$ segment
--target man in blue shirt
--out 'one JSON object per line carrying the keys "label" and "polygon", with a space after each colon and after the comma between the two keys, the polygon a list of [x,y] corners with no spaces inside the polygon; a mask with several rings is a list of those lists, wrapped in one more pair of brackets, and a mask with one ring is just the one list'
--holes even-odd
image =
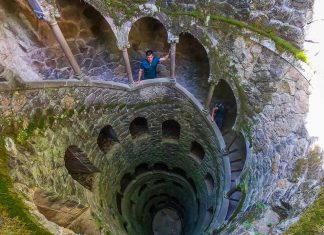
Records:
{"label": "man in blue shirt", "polygon": [[139,73],[138,77],[137,84],[139,84],[141,80],[152,79],[156,78],[157,76],[157,66],[160,61],[162,62],[167,60],[169,58],[169,54],[161,58],[157,57],[154,57],[153,52],[152,50],[148,50],[147,52],[146,50],[146,59],[144,59],[141,61]]}
{"label": "man in blue shirt", "polygon": [[216,123],[220,130],[222,128],[225,114],[225,108],[223,104],[221,103],[217,104],[216,104],[212,111],[212,120],[216,122]]}

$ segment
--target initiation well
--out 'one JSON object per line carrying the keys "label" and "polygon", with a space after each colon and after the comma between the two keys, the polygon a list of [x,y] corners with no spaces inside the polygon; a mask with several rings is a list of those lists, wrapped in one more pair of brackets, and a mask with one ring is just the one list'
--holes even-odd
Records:
{"label": "initiation well", "polygon": [[[0,1],[0,231],[13,231],[19,234],[61,234],[160,235],[257,234],[284,234],[317,198],[322,187],[322,151],[313,145],[313,138],[309,136],[305,124],[308,107],[309,85],[307,74],[301,68],[304,64],[292,55],[301,48],[305,38],[304,27],[309,20],[305,15],[311,15],[312,1],[272,1],[268,3],[221,1],[145,1],[58,0]],[[145,51],[151,49],[155,56],[168,58],[157,66],[157,78],[137,82],[141,60],[146,59]],[[218,124],[219,111],[212,112],[223,105],[224,111]],[[37,2],[42,11],[32,12]],[[318,232],[321,226],[301,226],[311,228]],[[302,230],[304,234],[317,234],[312,232]]]}

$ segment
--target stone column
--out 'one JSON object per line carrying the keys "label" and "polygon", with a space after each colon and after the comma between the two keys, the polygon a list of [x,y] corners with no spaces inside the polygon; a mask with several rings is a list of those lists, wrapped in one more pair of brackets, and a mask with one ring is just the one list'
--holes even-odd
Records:
{"label": "stone column", "polygon": [[56,20],[55,20],[48,22],[51,28],[56,39],[60,45],[71,66],[76,76],[80,76],[81,75],[81,71],[80,67],[77,62],[61,30]]}
{"label": "stone column", "polygon": [[217,84],[214,82],[213,81],[210,85],[209,92],[206,100],[204,106],[205,111],[209,113],[210,106],[211,102],[214,92],[215,88]]}
{"label": "stone column", "polygon": [[170,75],[171,81],[175,82],[176,80],[175,74],[176,60],[176,44],[179,43],[179,37],[173,36],[172,37],[168,39],[168,43],[169,43],[171,47],[170,48],[170,56],[171,68]]}
{"label": "stone column", "polygon": [[60,16],[60,15],[57,9],[51,4],[44,0],[28,0],[30,5],[34,11],[38,19],[43,20],[47,22],[51,28],[54,35],[57,41],[62,49],[77,77],[80,78],[82,74],[80,67],[77,62],[59,26],[56,20],[56,18]]}
{"label": "stone column", "polygon": [[131,66],[128,53],[128,48],[130,47],[129,43],[128,45],[119,46],[119,48],[122,52],[124,61],[125,62],[126,70],[128,78],[128,81],[130,86],[134,86],[134,80],[133,78]]}

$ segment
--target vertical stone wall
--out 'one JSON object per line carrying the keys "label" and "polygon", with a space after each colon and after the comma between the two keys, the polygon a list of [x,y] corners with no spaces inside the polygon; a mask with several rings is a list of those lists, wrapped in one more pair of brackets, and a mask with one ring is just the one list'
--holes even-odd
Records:
{"label": "vertical stone wall", "polygon": [[[64,79],[73,78],[73,72],[69,63],[62,50],[58,44],[48,24],[36,18],[27,2],[17,1],[13,1],[10,3],[2,3],[3,9],[2,33],[4,37],[0,49],[4,58],[2,63],[13,70],[26,80],[35,79]],[[67,41],[83,72],[92,79],[109,80],[123,82],[127,82],[126,74],[121,53],[117,48],[117,43],[114,35],[108,24],[100,14],[88,4],[76,0],[68,2],[64,1],[57,1],[61,15],[58,19],[58,23]],[[16,64],[9,64],[13,60]],[[31,76],[28,76],[27,70]],[[17,65],[20,64],[21,68]]]}
{"label": "vertical stone wall", "polygon": [[[241,212],[229,225],[224,234],[238,234],[248,230],[280,233],[288,227],[305,208],[313,202],[321,185],[321,169],[313,166],[311,153],[312,141],[305,128],[305,119],[308,109],[309,84],[306,77],[300,72],[299,63],[288,57],[280,54],[269,41],[261,45],[266,39],[252,32],[248,32],[229,24],[215,23],[212,28],[208,26],[208,19],[205,23],[189,16],[175,17],[164,15],[167,19],[165,27],[177,36],[182,32],[188,32],[201,42],[205,49],[209,60],[211,79],[215,82],[222,78],[229,86],[237,103],[234,112],[238,118],[231,122],[236,130],[242,131],[245,137],[250,141],[249,158],[239,184],[247,187],[246,200],[242,201]],[[305,25],[310,19],[312,1],[224,1],[203,2],[197,1],[163,1],[160,6],[183,11],[201,10],[208,14],[223,15],[249,23],[255,26],[273,29],[284,38],[302,47]],[[60,23],[78,60],[92,78],[105,80],[126,81],[115,77],[114,73],[125,75],[120,55],[106,53],[114,50],[112,44],[106,45],[105,38],[113,39],[111,31],[101,38],[101,20],[97,19],[92,11],[83,10],[83,15],[68,13],[80,8],[62,4],[62,16],[64,20]],[[62,89],[54,100],[63,100],[55,104],[54,112],[65,112],[62,107],[68,109],[84,103],[93,108],[67,114],[63,116],[71,121],[83,116],[88,120],[92,119],[94,112],[97,118],[90,128],[99,130],[98,123],[105,123],[101,107],[96,106],[102,98],[107,104],[107,110],[113,109],[116,115],[111,119],[111,123],[118,123],[129,115],[126,103],[135,101],[134,106],[152,107],[149,100],[158,90],[147,90],[142,93],[147,99],[139,100],[134,96],[127,96],[114,91],[107,96],[100,91],[75,88],[72,95],[62,96],[70,91]],[[32,72],[41,71],[48,58],[58,62],[60,57],[49,58],[39,41],[26,36],[31,35],[38,37],[43,34],[44,42],[48,41],[46,30],[35,33],[32,26],[26,31],[21,31],[21,18],[33,18],[28,12],[20,16],[16,13],[13,23],[2,24],[0,34],[6,38],[6,44],[0,43],[0,52],[14,48],[13,54],[32,55],[24,61],[15,57],[7,57],[8,53],[0,54],[6,68],[16,67],[21,60],[23,69],[18,71],[21,76],[33,79],[38,75]],[[202,53],[190,52],[190,42],[184,46],[180,43],[177,57],[179,82],[203,103],[208,90],[207,62],[203,62]],[[10,103],[12,108],[4,109],[3,115],[8,117],[26,112],[39,104],[43,105],[51,100],[45,93],[29,93],[27,99],[32,101],[25,107],[26,98],[22,97],[3,99],[2,104]],[[137,77],[137,68],[145,47],[150,46],[150,27],[144,28],[145,34],[141,34],[143,28],[135,24],[134,32],[130,35],[129,40],[132,47],[130,51],[134,76]],[[161,27],[156,33],[154,37],[157,48],[162,51],[168,46],[163,38],[167,34]],[[72,139],[69,129],[66,125],[62,130],[63,140],[52,140],[55,145],[65,144]],[[87,122],[83,121],[77,124],[72,124],[73,130],[79,136],[83,136]],[[172,106],[161,99],[165,113],[173,107],[177,112],[183,108]],[[216,89],[213,102],[223,99],[222,89]],[[243,223],[248,217],[256,221],[251,228],[247,228]],[[258,225],[265,223],[267,216],[274,220],[271,227]],[[64,176],[59,183],[51,183],[53,188],[64,186]],[[128,128],[124,126],[118,132],[127,138]],[[25,43],[35,43],[36,50],[29,50]],[[155,134],[159,134],[158,124],[151,124]],[[96,144],[93,136],[91,144],[87,144],[87,149],[92,149]],[[76,193],[86,198],[78,187],[73,186]],[[147,116],[154,115],[155,110],[147,108]],[[70,77],[68,66],[62,62],[61,68],[65,68]],[[74,95],[81,98],[82,102],[76,104]],[[30,63],[36,64],[35,70],[28,69]],[[118,174],[121,165],[111,172]],[[46,139],[53,135],[53,131],[48,131]],[[114,219],[111,226],[117,226],[118,220]],[[117,212],[116,208],[110,208],[106,211]],[[12,12],[12,6],[7,5],[7,11]],[[162,70],[167,74],[169,68],[165,66]],[[192,55],[198,59],[188,62]],[[11,38],[15,46],[8,46]],[[197,131],[190,124],[188,130]],[[134,117],[140,113],[134,108]],[[191,117],[189,114],[186,120],[189,124]],[[39,169],[35,169],[36,174],[42,174]],[[31,113],[42,112],[40,108]],[[40,30],[48,25],[39,25]],[[200,68],[202,73],[195,77]],[[111,158],[118,159],[118,153]],[[259,218],[255,214],[255,209],[259,213]],[[1,12],[0,17],[4,18],[5,14]],[[87,98],[83,98],[83,93],[87,94]],[[125,23],[130,27],[130,21]],[[37,52],[34,57],[31,52]],[[319,173],[313,175],[311,171]],[[15,66],[10,65],[11,60]],[[96,150],[88,150],[92,153]]]}
{"label": "vertical stone wall", "polygon": [[294,42],[298,47],[303,47],[303,45],[307,23],[311,21],[312,9],[314,1],[312,0],[298,1],[291,0],[281,1],[271,0],[273,1],[253,0],[252,1],[246,0],[230,0],[224,1],[215,0],[206,2],[196,1],[161,1],[162,6],[172,9],[173,8],[177,8],[185,12],[200,10],[204,11],[206,15],[211,14],[226,16],[235,19],[241,20],[253,24],[258,27],[263,28],[267,28],[274,31],[275,33],[289,41]]}
{"label": "vertical stone wall", "polygon": [[[90,207],[98,222],[102,224],[101,228],[114,234],[124,234],[123,224],[125,217],[119,213],[116,203],[116,193],[120,191],[120,181],[125,174],[134,172],[135,166],[145,163],[150,165],[163,162],[171,169],[182,169],[192,181],[196,189],[196,196],[200,201],[200,211],[194,230],[199,231],[208,228],[209,224],[216,221],[224,200],[222,196],[227,176],[223,159],[218,156],[221,141],[192,102],[172,86],[163,86],[159,84],[132,91],[128,91],[121,87],[117,89],[112,88],[80,87],[36,89],[28,91],[17,91],[2,93],[0,103],[2,112],[1,132],[4,138],[9,156],[12,178],[17,188],[26,195],[32,195],[34,188],[39,188],[47,192],[59,194],[61,198],[79,201],[85,206]],[[77,145],[85,155],[100,171],[95,179],[92,191],[82,186],[70,176],[64,162],[64,155],[67,148],[72,145]],[[120,142],[115,144],[107,153],[103,153],[97,144],[97,139],[102,128],[107,125],[112,125]],[[180,137],[177,141],[163,140],[161,130],[162,122],[170,119],[178,121],[181,127]],[[140,116],[146,118],[149,125],[148,134],[141,137],[134,138],[130,135],[129,126],[133,119]],[[204,160],[199,164],[189,155],[192,141],[200,141],[205,151]],[[218,186],[213,190],[208,190],[204,179],[208,173]],[[214,208],[213,214],[209,219],[209,223],[205,223],[204,215],[210,207]]]}

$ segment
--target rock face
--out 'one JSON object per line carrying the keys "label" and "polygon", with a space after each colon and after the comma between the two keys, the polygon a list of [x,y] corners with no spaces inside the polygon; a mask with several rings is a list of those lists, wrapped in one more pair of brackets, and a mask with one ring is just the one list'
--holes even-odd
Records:
{"label": "rock face", "polygon": [[89,208],[85,207],[79,203],[71,200],[65,200],[60,198],[57,194],[40,190],[36,190],[34,193],[33,200],[38,209],[40,213],[44,215],[48,220],[53,222],[60,226],[71,229],[76,233],[82,231],[87,234],[100,234],[100,231],[96,227],[95,222],[91,218],[90,212]]}
{"label": "rock face", "polygon": [[[154,217],[163,220],[163,211],[169,208],[181,222],[176,224],[184,234],[233,234],[256,233],[279,234],[286,230],[315,199],[323,183],[322,151],[314,147],[305,127],[305,119],[308,111],[309,77],[302,68],[303,64],[287,52],[280,50],[270,39],[238,25],[243,22],[266,31],[273,30],[299,47],[303,46],[305,25],[311,20],[312,1],[160,1],[152,5],[123,1],[118,5],[97,0],[84,2],[76,1],[58,1],[61,17],[58,23],[86,77],[85,81],[65,80],[73,77],[72,70],[46,23],[37,20],[23,1],[1,2],[0,22],[0,133],[10,160],[11,177],[20,192],[25,195],[28,188],[38,188],[32,198],[27,197],[27,203],[33,203],[48,220],[74,231],[89,234],[151,234]],[[133,75],[136,80],[139,63],[148,47],[154,50],[157,56],[164,56],[170,48],[170,43],[176,43],[176,83],[167,78],[145,81],[134,87],[125,84],[128,80],[121,50],[128,50]],[[226,111],[224,125],[219,130],[209,113],[216,103],[223,103]],[[167,61],[159,66],[159,77],[169,77],[171,68]],[[212,20],[221,15],[223,20]],[[47,226],[54,234],[58,231]],[[198,12],[203,12],[203,21]]]}

